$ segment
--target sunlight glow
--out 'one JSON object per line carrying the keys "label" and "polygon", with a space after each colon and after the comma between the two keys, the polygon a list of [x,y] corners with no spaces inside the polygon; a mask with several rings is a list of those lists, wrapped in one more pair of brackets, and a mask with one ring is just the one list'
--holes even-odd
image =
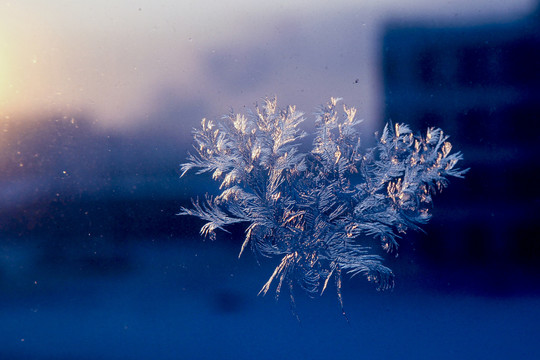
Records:
{"label": "sunlight glow", "polygon": [[0,51],[0,107],[3,107],[5,103],[9,99],[7,99],[10,87],[12,87],[11,80],[9,76],[10,70],[7,60],[7,57],[2,48]]}

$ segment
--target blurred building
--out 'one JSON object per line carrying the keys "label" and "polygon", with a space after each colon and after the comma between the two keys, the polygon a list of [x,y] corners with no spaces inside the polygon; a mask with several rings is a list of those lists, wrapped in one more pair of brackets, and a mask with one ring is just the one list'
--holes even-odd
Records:
{"label": "blurred building", "polygon": [[434,256],[440,261],[499,266],[503,268],[518,264],[537,268],[540,257],[540,244],[536,239],[540,201],[540,52],[540,7],[530,16],[521,20],[502,23],[435,27],[417,23],[388,25],[383,44],[383,65],[385,89],[385,119],[407,123],[418,130],[431,126],[441,127],[450,137],[455,149],[463,152],[465,159],[461,166],[472,168],[464,180],[454,180],[443,196],[443,205],[434,200],[436,215],[422,246],[427,255]]}

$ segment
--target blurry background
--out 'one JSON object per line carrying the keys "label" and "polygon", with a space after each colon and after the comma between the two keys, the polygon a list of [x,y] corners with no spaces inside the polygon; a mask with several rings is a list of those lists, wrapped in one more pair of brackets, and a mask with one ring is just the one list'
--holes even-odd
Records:
{"label": "blurry background", "polygon": [[[535,0],[499,1],[315,1],[94,1],[85,3],[56,0],[47,2],[29,1],[0,2],[0,359],[217,358],[367,356],[374,358],[441,358],[496,357],[538,358],[540,351],[533,346],[540,329],[538,210],[540,203],[539,177],[540,65],[540,7]],[[265,97],[276,95],[281,105],[294,104],[307,115],[306,130],[312,129],[312,112],[334,95],[359,109],[365,146],[373,143],[373,134],[389,120],[408,123],[419,132],[430,126],[442,127],[465,157],[462,166],[472,168],[464,181],[456,179],[435,199],[434,216],[425,233],[409,234],[401,242],[399,257],[386,262],[397,274],[397,287],[391,292],[379,294],[362,279],[345,280],[344,296],[351,327],[343,320],[331,290],[321,298],[305,299],[298,293],[301,324],[289,313],[287,298],[255,297],[278,259],[256,259],[249,252],[237,259],[243,229],[219,234],[217,242],[204,242],[197,236],[201,221],[175,216],[181,206],[215,187],[205,176],[179,178],[179,167],[191,146],[191,131],[203,117],[214,118],[233,110],[243,112]]]}

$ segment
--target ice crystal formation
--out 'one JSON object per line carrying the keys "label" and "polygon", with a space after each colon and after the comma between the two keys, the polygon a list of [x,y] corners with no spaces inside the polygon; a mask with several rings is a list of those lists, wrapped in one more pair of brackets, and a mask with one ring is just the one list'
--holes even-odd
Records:
{"label": "ice crystal formation", "polygon": [[417,229],[429,220],[432,195],[447,185],[449,176],[463,177],[465,171],[454,167],[462,157],[460,153],[451,153],[452,146],[440,128],[429,128],[424,136],[414,135],[406,124],[386,125],[373,148],[361,153],[356,108],[339,105],[340,99],[333,98],[315,114],[316,131],[312,149],[308,154],[300,151],[300,142],[307,134],[298,127],[304,120],[303,114],[291,106],[280,110],[275,99],[266,99],[262,105],[245,115],[232,113],[216,121],[203,119],[201,128],[194,131],[196,154],[191,154],[181,167],[182,174],[194,168],[198,174],[210,172],[213,179],[221,182],[218,196],[206,196],[204,200],[193,200],[193,209],[182,208],[181,214],[196,216],[206,221],[200,234],[215,239],[215,229],[224,229],[227,225],[243,222],[247,224],[240,255],[248,248],[266,257],[280,257],[281,261],[259,292],[264,295],[275,284],[277,297],[283,286],[287,286],[293,303],[292,289],[296,284],[311,294],[322,294],[331,279],[335,282],[339,301],[342,308],[341,279],[344,273],[364,275],[380,289],[391,288],[394,282],[392,271],[381,263],[381,257],[373,253],[366,242],[369,238],[377,238],[386,252],[396,251],[399,237],[408,229]]}

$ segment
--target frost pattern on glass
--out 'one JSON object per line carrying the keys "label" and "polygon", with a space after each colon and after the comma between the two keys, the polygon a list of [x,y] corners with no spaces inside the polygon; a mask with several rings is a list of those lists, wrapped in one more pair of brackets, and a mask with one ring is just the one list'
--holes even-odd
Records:
{"label": "frost pattern on glass", "polygon": [[337,105],[341,99],[333,98],[316,113],[316,132],[311,153],[299,152],[300,141],[307,134],[298,127],[305,119],[292,105],[280,110],[275,98],[266,100],[246,115],[231,114],[216,121],[203,119],[201,128],[194,131],[196,154],[191,154],[181,168],[182,174],[194,168],[198,174],[211,173],[213,179],[221,182],[219,196],[194,200],[192,209],[182,208],[180,214],[196,216],[207,221],[200,233],[215,240],[215,230],[234,223],[245,222],[247,227],[240,254],[248,247],[258,254],[269,257],[279,256],[281,261],[260,291],[264,296],[274,284],[278,297],[283,286],[287,286],[294,305],[293,287],[298,285],[310,294],[322,294],[331,279],[335,282],[342,310],[341,279],[343,273],[364,275],[380,289],[393,287],[394,279],[392,271],[381,263],[381,257],[370,253],[370,248],[365,245],[366,237],[376,237],[387,252],[396,251],[399,237],[408,229],[417,230],[429,220],[432,195],[447,185],[449,176],[462,177],[466,171],[454,167],[463,155],[451,152],[452,147],[441,129],[431,128],[422,136],[415,136],[406,124],[386,125],[375,147],[361,153],[355,108]]}

